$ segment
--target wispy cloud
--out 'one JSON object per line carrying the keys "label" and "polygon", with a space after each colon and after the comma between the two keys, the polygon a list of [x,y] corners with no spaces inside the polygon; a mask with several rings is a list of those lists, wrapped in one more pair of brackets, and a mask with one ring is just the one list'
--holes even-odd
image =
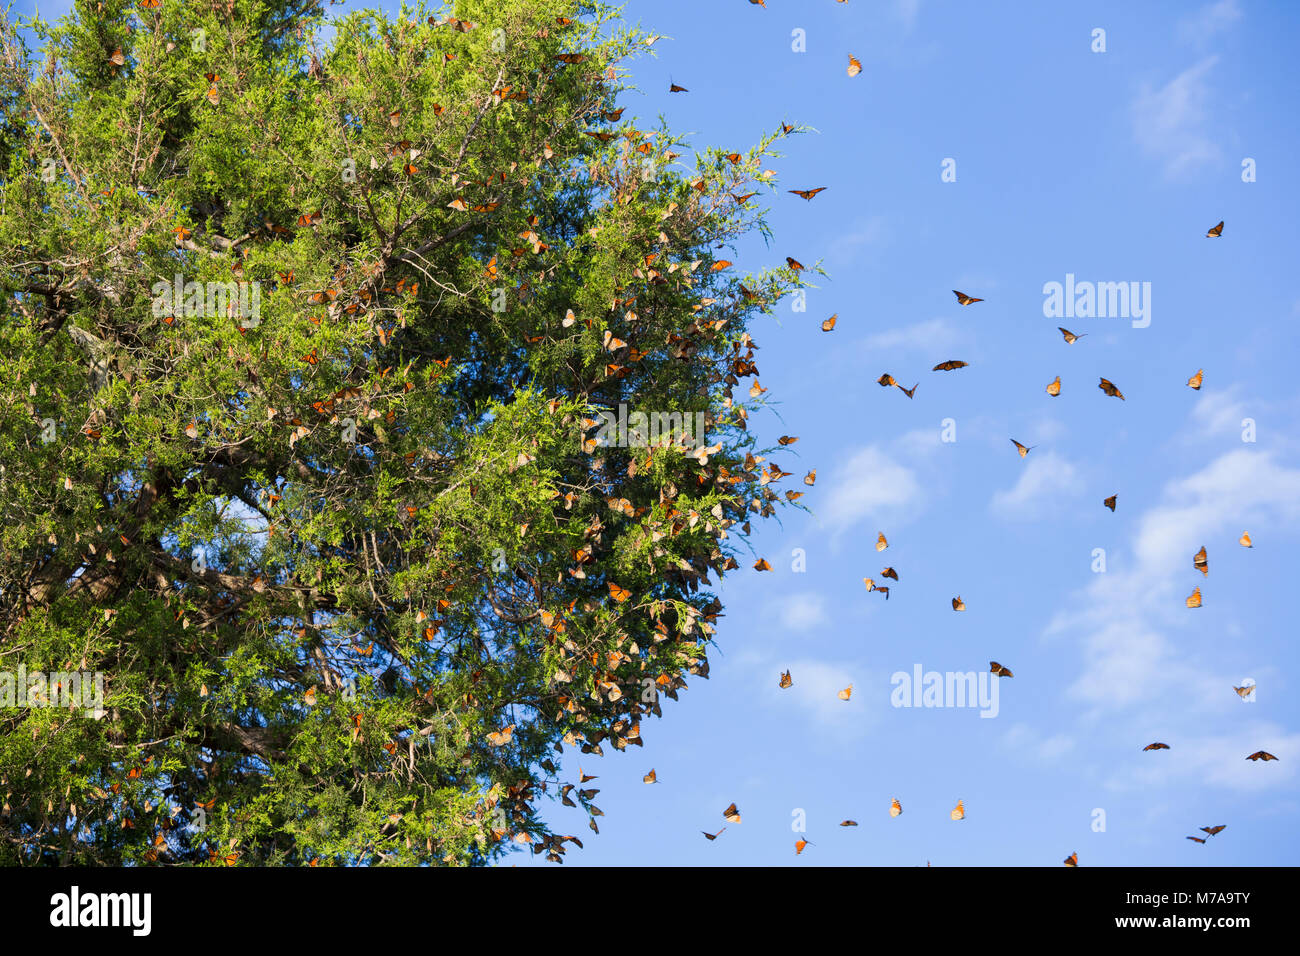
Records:
{"label": "wispy cloud", "polygon": [[933,349],[937,343],[952,344],[963,339],[966,334],[946,319],[936,318],[912,325],[883,331],[868,336],[862,340],[862,346],[869,350],[912,350]]}
{"label": "wispy cloud", "polygon": [[915,473],[889,456],[879,446],[871,445],[858,451],[843,465],[836,470],[828,484],[822,514],[837,536],[868,519],[875,519],[876,524],[896,523],[900,513],[917,505],[921,496],[921,487]]}
{"label": "wispy cloud", "polygon": [[1209,88],[1207,78],[1219,60],[1217,56],[1210,56],[1181,73],[1158,90],[1145,86],[1133,106],[1134,135],[1137,143],[1144,153],[1160,162],[1167,179],[1186,179],[1200,168],[1219,159],[1221,151],[1208,131],[1208,110]]}
{"label": "wispy cloud", "polygon": [[990,502],[990,509],[1000,517],[1024,520],[1040,517],[1048,508],[1063,497],[1080,493],[1083,489],[1083,482],[1076,467],[1064,458],[1052,452],[1048,452],[1038,457],[1030,456],[1019,479],[1011,489],[995,493]]}
{"label": "wispy cloud", "polygon": [[1180,39],[1203,45],[1220,32],[1229,28],[1243,15],[1236,0],[1218,0],[1201,8],[1194,13],[1182,19],[1177,26]]}

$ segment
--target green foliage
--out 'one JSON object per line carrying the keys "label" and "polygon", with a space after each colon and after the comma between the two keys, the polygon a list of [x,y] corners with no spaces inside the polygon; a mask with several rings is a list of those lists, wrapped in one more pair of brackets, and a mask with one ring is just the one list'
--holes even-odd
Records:
{"label": "green foliage", "polygon": [[[734,560],[749,519],[785,504],[745,425],[753,400],[732,388],[757,371],[746,325],[800,281],[788,270],[744,277],[713,263],[740,235],[766,229],[754,204],[733,197],[773,185],[761,168],[781,130],[738,158],[702,152],[693,171],[676,162],[684,146],[666,127],[644,133],[615,112],[628,61],[649,51],[640,32],[617,29],[610,6],[573,0],[460,0],[451,12],[356,13],[339,22],[326,47],[318,5],[284,0],[163,0],[159,7],[81,0],[75,17],[39,31],[45,59],[38,65],[7,20],[0,20],[0,282],[6,317],[0,332],[0,659],[5,669],[97,671],[106,679],[102,720],[47,706],[0,709],[0,863],[481,864],[524,842],[558,861],[567,846],[538,819],[537,798],[561,792],[556,753],[639,746],[642,723],[706,667],[720,604],[707,588]],[[601,411],[703,414],[708,446],[612,447],[594,442]],[[183,283],[258,283],[256,316],[212,296],[161,297]]]}

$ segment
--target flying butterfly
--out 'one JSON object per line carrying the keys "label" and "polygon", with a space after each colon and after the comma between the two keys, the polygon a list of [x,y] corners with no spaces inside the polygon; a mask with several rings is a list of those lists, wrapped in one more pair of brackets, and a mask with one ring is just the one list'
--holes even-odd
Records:
{"label": "flying butterfly", "polygon": [[1104,377],[1101,378],[1098,386],[1107,396],[1119,398],[1124,401],[1124,397],[1116,385]]}
{"label": "flying butterfly", "polygon": [[1203,369],[1198,369],[1198,372],[1189,378],[1187,382],[1187,385],[1194,390],[1200,390],[1203,380]]}
{"label": "flying butterfly", "polygon": [[1272,760],[1277,760],[1278,758],[1268,752],[1260,750],[1250,755],[1246,759],[1254,761],[1264,760],[1266,762]]}
{"label": "flying butterfly", "polygon": [[890,567],[886,567],[881,573],[882,578],[889,578],[894,580],[897,582],[899,578],[894,568]]}
{"label": "flying butterfly", "polygon": [[1213,227],[1207,232],[1206,237],[1211,238],[1216,238],[1221,237],[1224,226],[1224,221],[1220,221],[1217,225]]}
{"label": "flying butterfly", "polygon": [[1186,598],[1185,602],[1186,608],[1193,609],[1202,607],[1202,600],[1200,588],[1196,587],[1191,595]]}
{"label": "flying butterfly", "polygon": [[976,302],[985,301],[981,298],[973,297],[956,290],[952,290],[960,305],[966,306]]}
{"label": "flying butterfly", "polygon": [[1204,576],[1208,576],[1208,562],[1206,548],[1203,546],[1194,557],[1194,568],[1201,571]]}
{"label": "flying butterfly", "polygon": [[1025,458],[1030,451],[1037,446],[1025,446],[1014,439],[1010,439],[1017,449],[1021,458]]}
{"label": "flying butterfly", "polygon": [[1239,687],[1234,686],[1234,691],[1243,699],[1248,698],[1250,694],[1254,692],[1257,685],[1253,684]]}
{"label": "flying butterfly", "polygon": [[725,831],[726,827],[724,827],[716,833],[710,833],[705,831],[701,831],[704,837],[711,842],[715,840]]}
{"label": "flying butterfly", "polygon": [[1226,825],[1216,825],[1218,826],[1204,827],[1200,827],[1201,831],[1206,833],[1212,836],[1217,834],[1226,828]]}
{"label": "flying butterfly", "polygon": [[1159,750],[1170,749],[1169,745],[1161,742],[1153,742],[1143,748],[1143,752]]}
{"label": "flying butterfly", "polygon": [[1077,867],[1078,863],[1077,850],[1064,860],[1064,865],[1067,867]]}
{"label": "flying butterfly", "polygon": [[888,542],[883,532],[879,532],[876,544],[876,551],[880,552],[884,550],[888,547]]}
{"label": "flying butterfly", "polygon": [[952,609],[955,611],[965,611],[966,607],[961,597],[957,596],[952,599]]}
{"label": "flying butterfly", "polygon": [[792,193],[810,202],[814,197],[827,188],[828,187],[819,187],[811,190],[788,190],[788,192]]}
{"label": "flying butterfly", "polygon": [[1253,546],[1252,540],[1248,532],[1243,532],[1243,534],[1239,540],[1240,545],[1247,548],[1252,548]]}
{"label": "flying butterfly", "polygon": [[1062,327],[1058,327],[1058,331],[1062,332],[1066,344],[1073,344],[1078,339],[1086,336],[1088,333],[1076,334]]}
{"label": "flying butterfly", "polygon": [[851,683],[848,687],[838,692],[837,697],[842,700],[847,701],[851,699],[853,685]]}
{"label": "flying butterfly", "polygon": [[842,827],[856,827],[859,825],[857,821],[849,819],[842,821],[839,825]]}
{"label": "flying butterfly", "polygon": [[631,596],[631,591],[612,582],[608,582],[608,586],[610,595],[616,603],[622,603],[628,600]]}
{"label": "flying butterfly", "polygon": [[897,798],[892,798],[889,812],[891,817],[894,818],[898,817],[903,811],[901,804]]}
{"label": "flying butterfly", "polygon": [[805,839],[800,839],[796,841],[795,846],[796,855],[800,855],[804,849],[810,843]]}
{"label": "flying butterfly", "polygon": [[1006,677],[1011,678],[1014,676],[1012,672],[1002,665],[995,661],[990,661],[990,672],[1000,677]]}
{"label": "flying butterfly", "polygon": [[643,783],[649,784],[653,784],[657,782],[657,776],[655,770],[652,768],[650,772],[643,776]]}
{"label": "flying butterfly", "polygon": [[1199,844],[1206,844],[1206,838],[1200,838],[1193,836],[1187,836],[1186,839],[1196,842]]}
{"label": "flying butterfly", "polygon": [[1061,391],[1061,381],[1059,375],[1055,377],[1053,382],[1046,386],[1046,391],[1050,396],[1055,397],[1059,396]]}
{"label": "flying butterfly", "polygon": [[756,571],[770,571],[772,570],[771,566],[766,559],[759,558],[753,566]]}
{"label": "flying butterfly", "polygon": [[933,367],[932,371],[945,371],[958,369],[967,367],[968,363],[960,360],[947,360]]}
{"label": "flying butterfly", "polygon": [[955,821],[964,820],[965,814],[963,802],[959,800],[957,805],[950,813],[950,818]]}
{"label": "flying butterfly", "polygon": [[789,688],[792,684],[792,678],[789,670],[783,672],[780,677],[778,686],[782,689]]}
{"label": "flying butterfly", "polygon": [[848,57],[849,62],[846,70],[848,77],[854,77],[858,75],[862,72],[862,65],[857,58],[850,54]]}
{"label": "flying butterfly", "polygon": [[1117,495],[1113,495],[1103,500],[1103,505],[1108,508],[1113,512],[1116,510]]}
{"label": "flying butterfly", "polygon": [[740,813],[735,802],[732,802],[723,812],[724,819],[729,823],[740,824],[742,821]]}

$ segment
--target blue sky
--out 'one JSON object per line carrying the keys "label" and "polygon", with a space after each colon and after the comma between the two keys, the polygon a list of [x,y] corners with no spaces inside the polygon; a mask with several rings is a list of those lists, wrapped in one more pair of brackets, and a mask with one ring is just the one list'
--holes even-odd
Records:
{"label": "blue sky", "polygon": [[[566,865],[1056,865],[1074,850],[1085,865],[1293,865],[1300,840],[1296,768],[1300,761],[1300,661],[1292,609],[1300,534],[1300,398],[1294,384],[1300,292],[1293,284],[1300,191],[1291,37],[1300,36],[1300,6],[1277,2],[976,4],[930,0],[766,0],[627,0],[625,19],[668,36],[634,66],[625,119],[665,116],[696,145],[744,150],[783,119],[817,130],[782,142],[771,206],[772,245],[751,238],[729,255],[743,271],[795,259],[825,266],[802,314],[784,305],[753,325],[762,383],[776,406],[750,422],[763,436],[800,435],[799,444],[772,457],[789,472],[819,474],[802,512],[757,530],[755,546],[773,572],[733,571],[720,591],[726,607],[710,672],[642,728],[646,746],[600,758],[566,754],[564,779],[598,774],[601,836],[589,832],[583,812],[554,805],[547,817],[586,843]],[[1009,666],[994,719],[971,708],[892,707],[892,673],[985,671],[991,659]],[[1070,274],[1079,281],[1151,283],[1150,325],[1136,329],[1126,317],[1046,318],[1043,287]],[[861,584],[889,564],[900,573],[887,602]],[[744,820],[706,842],[734,800]],[[914,399],[875,383],[884,371],[917,390]],[[1183,839],[1217,823],[1228,828],[1202,846]],[[1232,689],[1254,679],[1257,701],[1244,704]],[[810,204],[784,190],[827,186]],[[1100,375],[1118,384],[1126,401],[1102,395]],[[971,363],[954,372],[929,371],[947,358]],[[1243,759],[1261,748],[1281,759],[1264,764]],[[1092,52],[1094,28],[1105,29],[1106,52]],[[1243,159],[1255,160],[1256,182],[1242,182]],[[940,181],[946,158],[955,160],[956,182]],[[953,288],[986,300],[961,308]],[[1066,346],[1057,325],[1088,335]],[[804,30],[807,52],[792,51],[793,30]],[[861,75],[845,76],[849,53],[862,61]],[[791,570],[794,548],[806,554],[806,571]],[[944,419],[955,422],[956,441],[941,441]],[[1209,576],[1191,565],[1204,544]],[[1008,439],[1037,446],[1022,460]],[[1105,549],[1106,572],[1095,573],[1095,549]],[[1205,606],[1183,607],[1197,585]],[[1200,392],[1183,383],[1204,368]],[[948,819],[959,798],[967,819]],[[1044,389],[1059,374],[1059,398]],[[1221,219],[1223,238],[1204,236]]]}

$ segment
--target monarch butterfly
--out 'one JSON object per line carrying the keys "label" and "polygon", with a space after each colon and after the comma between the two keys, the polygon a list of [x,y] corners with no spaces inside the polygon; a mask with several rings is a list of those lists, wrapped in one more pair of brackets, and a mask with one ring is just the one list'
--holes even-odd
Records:
{"label": "monarch butterfly", "polygon": [[511,741],[515,724],[510,724],[500,732],[490,732],[485,736],[492,747],[500,747],[507,744]]}
{"label": "monarch butterfly", "polygon": [[1279,759],[1267,752],[1261,750],[1249,755],[1245,758],[1253,761],[1264,760],[1265,762]]}
{"label": "monarch butterfly", "polygon": [[919,381],[910,389],[903,388],[900,384],[898,387],[909,399],[913,398],[915,392],[919,384]]}
{"label": "monarch butterfly", "polygon": [[1077,852],[1074,852],[1064,860],[1064,865],[1067,867],[1077,867],[1078,863]]}
{"label": "monarch butterfly", "polygon": [[125,63],[125,58],[121,49],[117,47],[110,56],[109,61],[116,66],[123,66]]}
{"label": "monarch butterfly", "polygon": [[809,841],[802,839],[798,839],[795,844],[796,855],[800,855],[805,847],[809,845]]}
{"label": "monarch butterfly", "polygon": [[623,603],[631,597],[631,591],[612,582],[608,582],[608,586],[610,595],[616,603]]}
{"label": "monarch butterfly", "polygon": [[757,560],[753,566],[756,571],[770,571],[772,570],[771,566],[766,559],[761,558]]}
{"label": "monarch butterfly", "polygon": [[1191,595],[1186,599],[1185,604],[1188,609],[1200,608],[1202,605],[1201,593],[1199,587],[1196,587]]}
{"label": "monarch butterfly", "polygon": [[571,65],[580,63],[585,59],[585,55],[576,53],[567,53],[565,54],[560,54],[556,57],[560,62]]}
{"label": "monarch butterfly", "polygon": [[798,196],[810,202],[814,197],[827,188],[828,187],[819,187],[811,190],[789,190],[789,192]]}
{"label": "monarch butterfly", "polygon": [[799,440],[798,437],[786,436],[780,436],[778,439],[778,443],[783,446],[786,446],[795,443]]}
{"label": "monarch butterfly", "polygon": [[955,821],[964,820],[965,814],[963,802],[959,800],[957,805],[950,813],[950,818]]}
{"label": "monarch butterfly", "polygon": [[703,835],[707,840],[712,841],[716,840],[721,833],[725,831],[726,827],[724,827],[716,833],[710,833],[705,831],[701,831]]}
{"label": "monarch butterfly", "polygon": [[837,320],[837,314],[836,314],[823,321],[821,328],[823,332],[829,332],[834,330]]}
{"label": "monarch butterfly", "polygon": [[839,699],[847,701],[851,699],[853,685],[851,684],[846,688],[840,691],[839,691],[837,695]]}
{"label": "monarch butterfly", "polygon": [[1206,236],[1210,238],[1216,238],[1221,237],[1224,226],[1224,221],[1220,221],[1217,225],[1213,227],[1207,232]]}
{"label": "monarch butterfly", "polygon": [[277,276],[279,280],[279,284],[282,286],[291,284],[294,280],[294,272],[291,268],[288,272],[283,272],[277,271]]}
{"label": "monarch butterfly", "polygon": [[449,208],[462,212],[467,211],[469,207],[462,197],[458,197],[451,202],[447,204]]}
{"label": "monarch butterfly", "polygon": [[898,817],[903,811],[901,804],[897,798],[892,798],[889,813],[892,819]]}
{"label": "monarch butterfly", "polygon": [[1113,495],[1103,500],[1103,505],[1108,508],[1113,512],[1116,510],[1117,495]]}
{"label": "monarch butterfly", "polygon": [[316,349],[312,349],[308,354],[303,356],[300,360],[314,366],[314,365],[318,364],[317,351]]}
{"label": "monarch butterfly", "polygon": [[650,772],[643,776],[643,783],[649,784],[653,784],[657,782],[657,776],[655,770],[652,768]]}
{"label": "monarch butterfly", "polygon": [[1014,675],[1010,670],[996,662],[991,660],[990,665],[990,672],[998,676],[1012,678]]}
{"label": "monarch butterfly", "polygon": [[1234,690],[1238,695],[1240,697],[1244,699],[1254,692],[1256,685],[1254,684],[1239,687],[1234,686]]}
{"label": "monarch butterfly", "polygon": [[889,373],[884,373],[876,382],[883,387],[894,385],[898,384]]}
{"label": "monarch butterfly", "polygon": [[1058,327],[1058,331],[1062,332],[1066,344],[1073,344],[1078,339],[1087,335],[1087,333],[1079,334],[1077,335],[1062,327]]}
{"label": "monarch butterfly", "polygon": [[686,88],[678,85],[674,83],[670,83],[669,93],[682,92],[687,92],[690,91]]}
{"label": "monarch butterfly", "polygon": [[952,598],[952,609],[955,611],[966,611],[966,606],[960,596]]}
{"label": "monarch butterfly", "polygon": [[1248,532],[1243,532],[1243,534],[1239,540],[1240,545],[1247,548],[1252,548],[1253,546],[1252,540]]}
{"label": "monarch butterfly", "polygon": [[983,301],[983,299],[970,296],[956,290],[952,290],[960,305],[966,306],[973,303]]}
{"label": "monarch butterfly", "polygon": [[842,827],[856,827],[860,824],[856,821],[850,819],[842,821],[839,825]]}
{"label": "monarch butterfly", "polygon": [[1118,388],[1114,383],[1103,377],[1101,378],[1098,386],[1107,396],[1119,398],[1124,401],[1124,397]]}
{"label": "monarch butterfly", "polygon": [[1187,836],[1186,839],[1194,841],[1200,844],[1205,844],[1207,839],[1203,838],[1198,838],[1194,836]]}
{"label": "monarch butterfly", "polygon": [[1144,752],[1157,750],[1170,749],[1169,745],[1161,742],[1154,742],[1142,748]]}
{"label": "monarch butterfly", "polygon": [[816,480],[816,469],[812,469],[803,479],[806,485],[813,486]]}
{"label": "monarch butterfly", "polygon": [[968,363],[963,361],[955,360],[948,360],[933,367],[932,371],[943,371],[954,370],[967,367]]}
{"label": "monarch butterfly", "polygon": [[313,706],[316,702],[316,690],[314,686],[309,688],[304,692],[303,697],[304,702],[309,706]]}
{"label": "monarch butterfly", "polygon": [[1017,449],[1021,458],[1025,458],[1030,451],[1038,446],[1025,446],[1014,439],[1010,439]]}
{"label": "monarch butterfly", "polygon": [[1226,825],[1216,825],[1218,826],[1206,827],[1200,827],[1201,831],[1206,833],[1212,836],[1217,834],[1226,828]]}
{"label": "monarch butterfly", "polygon": [[784,689],[790,687],[792,684],[792,679],[789,669],[788,671],[783,672],[779,680],[779,688]]}
{"label": "monarch butterfly", "polygon": [[1059,396],[1061,389],[1060,377],[1059,375],[1045,388],[1048,394],[1053,397]]}
{"label": "monarch butterfly", "polygon": [[880,552],[884,550],[888,547],[888,542],[883,532],[879,532],[875,547],[877,552]]}
{"label": "monarch butterfly", "polygon": [[849,61],[846,71],[849,77],[854,77],[858,75],[862,72],[862,66],[860,62],[857,58],[850,54],[848,57]]}
{"label": "monarch butterfly", "polygon": [[161,6],[161,0],[140,0],[140,7],[147,9],[152,9]]}
{"label": "monarch butterfly", "polygon": [[806,268],[803,264],[791,257],[787,256],[786,259],[788,266],[791,270],[797,272],[802,271]]}
{"label": "monarch butterfly", "polygon": [[1204,576],[1208,576],[1208,568],[1207,553],[1204,545],[1194,557],[1194,567],[1202,572]]}
{"label": "monarch butterfly", "polygon": [[733,263],[728,260],[719,260],[710,266],[710,271],[717,272],[730,267]]}
{"label": "monarch butterfly", "polygon": [[220,100],[220,93],[216,85],[211,85],[206,92],[205,97],[211,105],[217,105]]}
{"label": "monarch butterfly", "polygon": [[1193,375],[1187,382],[1187,385],[1194,390],[1200,390],[1203,380],[1203,369],[1198,369],[1198,372]]}
{"label": "monarch butterfly", "polygon": [[881,573],[881,577],[888,578],[898,581],[899,579],[895,570],[891,567],[886,567]]}
{"label": "monarch butterfly", "polygon": [[487,265],[485,272],[482,274],[484,278],[492,279],[496,279],[499,275],[497,267],[497,257],[493,256],[490,260]]}
{"label": "monarch butterfly", "polygon": [[732,802],[723,812],[724,819],[728,822],[738,824],[742,822],[741,815],[735,802]]}

